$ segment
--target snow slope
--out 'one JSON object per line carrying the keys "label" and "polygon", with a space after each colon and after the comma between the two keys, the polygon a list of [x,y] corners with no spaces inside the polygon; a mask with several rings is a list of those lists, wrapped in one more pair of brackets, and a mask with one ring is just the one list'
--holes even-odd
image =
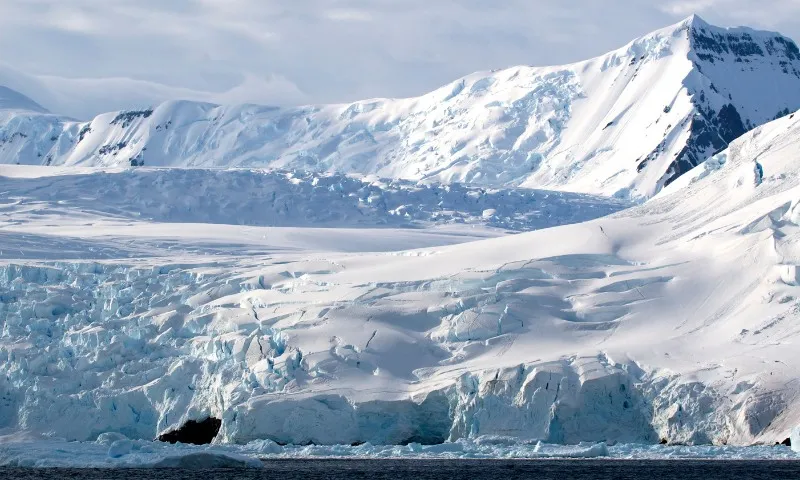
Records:
{"label": "snow slope", "polygon": [[616,51],[588,61],[560,67],[518,67],[470,75],[419,98],[366,100],[354,104],[281,108],[247,105],[225,106],[183,101],[166,102],[151,109],[110,113],[83,124],[27,112],[0,117],[0,163],[99,166],[144,165],[153,166],[266,166],[291,170],[376,174],[382,177],[466,182],[486,186],[523,186],[646,199],[746,131],[800,107],[800,51],[792,41],[775,33],[714,27],[694,16],[680,23],[645,36]]}
{"label": "snow slope", "polygon": [[[230,239],[249,230],[234,225],[182,224],[176,232],[171,225],[122,219],[131,228],[114,224],[103,209],[84,227],[64,220],[10,201],[4,208],[20,213],[2,227],[2,246],[14,241],[25,248],[5,252],[0,263],[0,429],[90,441],[109,431],[144,440],[212,415],[223,422],[216,442],[243,444],[263,439],[290,444],[434,444],[446,441],[577,443],[581,441],[743,445],[783,441],[800,423],[799,369],[800,251],[800,115],[794,114],[756,129],[643,205],[591,221],[458,245],[439,244],[414,250],[373,252],[330,248],[256,249]],[[22,172],[2,188],[31,193],[50,185]],[[54,202],[76,197],[69,189],[82,180],[66,178]],[[335,230],[309,229],[303,234],[328,241]],[[353,229],[349,241],[382,229]],[[146,170],[122,175],[168,175]],[[154,246],[152,237],[174,236]],[[69,257],[70,249],[83,253],[80,259]]]}

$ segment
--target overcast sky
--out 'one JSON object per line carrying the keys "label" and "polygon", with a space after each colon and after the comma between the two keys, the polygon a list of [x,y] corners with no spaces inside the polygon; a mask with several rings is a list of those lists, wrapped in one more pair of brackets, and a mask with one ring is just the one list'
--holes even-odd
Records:
{"label": "overcast sky", "polygon": [[33,74],[51,88],[61,78],[116,78],[112,88],[101,82],[72,83],[72,88],[104,90],[80,114],[126,102],[142,91],[147,99],[173,95],[218,101],[286,104],[348,101],[377,96],[399,97],[422,94],[470,72],[522,64],[540,65],[561,64],[593,57],[623,45],[635,37],[697,13],[711,23],[724,26],[746,25],[780,31],[793,38],[800,38],[800,0],[444,0],[0,0],[0,82],[30,84],[25,74]]}

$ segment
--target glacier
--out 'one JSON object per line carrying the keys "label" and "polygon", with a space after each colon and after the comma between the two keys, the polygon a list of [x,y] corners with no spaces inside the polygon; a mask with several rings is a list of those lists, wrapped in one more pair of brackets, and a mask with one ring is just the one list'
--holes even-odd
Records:
{"label": "glacier", "polygon": [[414,180],[467,183],[482,186],[543,188],[643,200],[648,198],[747,131],[800,108],[800,52],[794,42],[778,34],[743,28],[728,29],[711,26],[695,15],[679,24],[651,33],[601,57],[566,66],[544,67],[521,66],[497,71],[475,73],[418,98],[366,100],[349,104],[282,108],[251,105],[222,106],[188,101],[171,101],[145,109],[108,113],[83,122],[39,111],[26,101],[0,111],[0,163],[81,166],[264,167],[297,171],[351,173]]}
{"label": "glacier", "polygon": [[4,195],[0,208],[0,222],[20,225],[45,215],[64,223],[87,216],[87,212],[107,218],[164,223],[216,224],[273,227],[336,228],[420,228],[441,225],[471,225],[520,232],[585,221],[607,215],[628,207],[632,203],[619,199],[547,190],[485,188],[459,184],[441,184],[349,175],[251,169],[176,169],[143,167],[135,169],[67,169],[6,166],[0,179],[0,188]]}
{"label": "glacier", "polygon": [[[778,34],[742,28],[722,29],[692,17],[596,59],[563,67],[521,67],[472,75],[421,98],[287,109],[174,101],[145,110],[109,113],[85,123],[45,111],[34,100],[0,88],[0,466],[261,466],[256,458],[339,457],[458,458],[798,458],[800,424],[799,339],[800,285],[800,53],[794,43]],[[215,425],[210,445],[171,445],[161,442],[199,421]]]}
{"label": "glacier", "polygon": [[[133,202],[129,211],[68,169],[10,167],[2,189],[32,195],[4,205],[3,238],[19,238],[19,250],[4,248],[0,267],[0,420],[0,432],[30,432],[71,442],[90,442],[112,431],[135,441],[149,441],[192,420],[220,419],[215,445],[244,445],[267,440],[284,445],[442,445],[442,449],[484,438],[511,438],[529,444],[570,444],[771,445],[790,437],[800,421],[796,372],[797,255],[800,117],[791,114],[741,137],[715,159],[716,168],[698,167],[646,203],[591,220],[476,241],[448,240],[411,250],[341,248],[289,246],[302,235],[328,237],[338,230],[215,224],[171,223]],[[182,174],[137,169],[96,178],[135,185],[138,176],[163,175],[177,182]],[[191,185],[211,185],[199,177],[218,173],[200,170],[187,173]],[[342,242],[369,235],[370,229],[352,228]],[[417,227],[390,229],[391,235],[419,235]],[[756,182],[754,160],[763,165],[763,180]],[[88,257],[71,258],[71,242]],[[77,209],[58,218],[59,208]],[[284,229],[277,246],[270,242]]]}

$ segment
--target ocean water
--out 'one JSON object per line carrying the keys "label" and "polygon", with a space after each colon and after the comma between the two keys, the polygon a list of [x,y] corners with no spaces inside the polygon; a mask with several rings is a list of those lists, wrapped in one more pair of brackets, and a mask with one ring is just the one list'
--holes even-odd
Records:
{"label": "ocean water", "polygon": [[427,460],[327,460],[306,459],[302,460],[266,460],[264,469],[181,470],[177,469],[18,469],[0,468],[0,478],[18,480],[146,480],[316,480],[387,479],[440,480],[444,479],[473,480],[491,479],[572,480],[606,479],[623,480],[660,480],[669,479],[692,480],[734,479],[738,480],[777,479],[800,479],[800,461],[704,460]]}

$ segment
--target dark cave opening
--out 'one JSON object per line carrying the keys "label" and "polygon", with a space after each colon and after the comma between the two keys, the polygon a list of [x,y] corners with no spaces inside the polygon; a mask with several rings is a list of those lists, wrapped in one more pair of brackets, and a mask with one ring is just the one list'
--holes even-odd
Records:
{"label": "dark cave opening", "polygon": [[159,436],[158,440],[162,442],[191,444],[198,445],[210,444],[217,435],[221,427],[221,420],[213,417],[209,417],[201,421],[189,420],[177,430],[167,432]]}

